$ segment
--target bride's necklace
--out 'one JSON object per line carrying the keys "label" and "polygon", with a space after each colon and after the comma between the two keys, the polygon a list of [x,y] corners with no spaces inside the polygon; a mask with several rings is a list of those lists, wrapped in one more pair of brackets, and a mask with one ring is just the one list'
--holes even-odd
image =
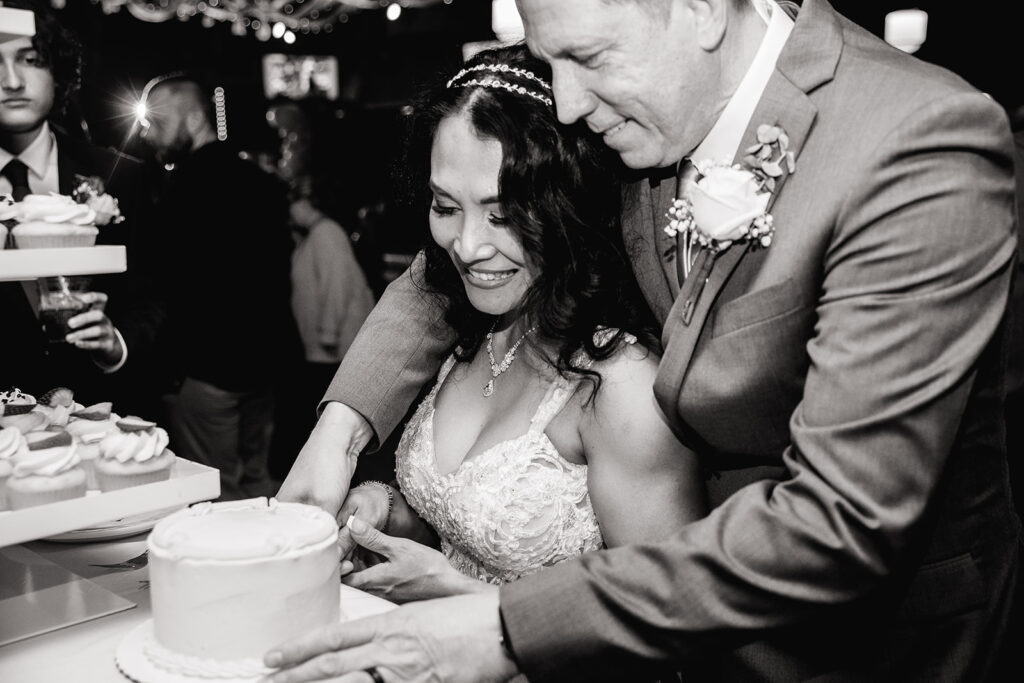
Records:
{"label": "bride's necklace", "polygon": [[515,359],[517,350],[527,336],[536,330],[536,325],[530,328],[508,349],[500,364],[496,363],[493,351],[493,332],[497,322],[496,320],[491,329],[486,336],[486,348],[489,360],[492,375],[492,379],[487,382],[482,391],[484,397],[488,397],[493,394],[495,383],[495,379],[501,374],[508,370]]}

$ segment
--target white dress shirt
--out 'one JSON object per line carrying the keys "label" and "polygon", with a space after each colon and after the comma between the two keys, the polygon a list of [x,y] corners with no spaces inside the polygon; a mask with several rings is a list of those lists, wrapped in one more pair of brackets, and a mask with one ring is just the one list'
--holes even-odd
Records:
{"label": "white dress shirt", "polygon": [[[772,0],[765,2],[755,1],[754,6],[763,20],[768,13],[766,32],[750,66],[739,85],[709,133],[689,157],[695,164],[706,159],[733,163],[744,134],[774,70],[775,65],[793,28],[794,21]],[[765,121],[768,125],[774,122]]]}

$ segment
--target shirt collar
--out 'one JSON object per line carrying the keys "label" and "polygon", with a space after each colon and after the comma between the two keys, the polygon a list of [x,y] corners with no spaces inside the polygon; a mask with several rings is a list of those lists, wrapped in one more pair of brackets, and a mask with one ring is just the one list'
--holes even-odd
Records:
{"label": "shirt collar", "polygon": [[21,160],[36,177],[40,179],[45,177],[50,163],[50,159],[55,143],[54,135],[45,120],[37,135],[27,148],[18,155],[14,155],[0,147],[0,168],[4,167],[10,161],[16,157]]}
{"label": "shirt collar", "polygon": [[711,130],[690,156],[693,161],[709,159],[731,163],[746,131],[759,101],[773,72],[778,58],[794,25],[793,21],[773,0],[753,3],[759,14],[764,20],[766,12],[769,16],[767,30],[747,72]]}

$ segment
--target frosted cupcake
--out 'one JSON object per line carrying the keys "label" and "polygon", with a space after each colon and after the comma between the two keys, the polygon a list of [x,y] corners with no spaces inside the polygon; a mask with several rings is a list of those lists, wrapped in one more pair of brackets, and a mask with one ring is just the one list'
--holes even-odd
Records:
{"label": "frosted cupcake", "polygon": [[23,434],[38,430],[45,429],[47,425],[47,419],[40,413],[34,411],[22,414],[6,415],[0,417],[0,429],[16,428]]}
{"label": "frosted cupcake", "polygon": [[68,423],[72,413],[84,410],[84,406],[75,402],[73,393],[70,389],[63,387],[58,387],[47,392],[37,399],[37,404],[33,411],[41,414],[47,419],[47,427],[57,427],[64,428]]}
{"label": "frosted cupcake", "polygon": [[65,429],[75,440],[78,446],[78,452],[87,475],[87,485],[89,489],[99,489],[99,484],[96,476],[95,463],[100,454],[100,444],[106,435],[119,431],[117,423],[122,418],[111,411],[111,403],[96,404],[72,413]]}
{"label": "frosted cupcake", "polygon": [[80,464],[77,449],[70,436],[65,433],[58,433],[30,444],[28,454],[18,459],[14,464],[12,475],[7,482],[7,496],[10,508],[16,510],[84,496],[86,491],[86,475]]}
{"label": "frosted cupcake", "polygon": [[18,248],[46,248],[91,246],[95,244],[99,229],[95,227],[96,212],[88,206],[75,202],[71,197],[55,194],[43,195],[29,194],[20,202],[14,205],[16,212],[14,219],[18,224],[10,231]]}
{"label": "frosted cupcake", "polygon": [[7,482],[13,471],[14,463],[20,458],[28,454],[28,449],[26,440],[19,430],[15,428],[0,429],[0,511],[8,509],[7,494]]}
{"label": "frosted cupcake", "polygon": [[175,456],[166,448],[169,440],[166,431],[154,423],[129,416],[119,421],[117,431],[108,434],[99,442],[100,456],[95,462],[96,477],[101,491],[108,491],[166,480],[170,477],[170,472]]}

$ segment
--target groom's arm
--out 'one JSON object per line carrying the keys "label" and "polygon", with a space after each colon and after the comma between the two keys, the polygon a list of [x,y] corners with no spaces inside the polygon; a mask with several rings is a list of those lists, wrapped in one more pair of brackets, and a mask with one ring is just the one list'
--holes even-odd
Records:
{"label": "groom's arm", "polygon": [[402,419],[421,388],[432,380],[455,338],[453,332],[443,321],[443,312],[436,299],[416,285],[422,281],[425,256],[421,252],[406,271],[390,285],[363,325],[344,358],[320,405],[321,412],[328,402],[337,402],[347,405],[365,418],[373,431],[370,448],[374,448],[386,439]]}
{"label": "groom's arm", "polygon": [[280,499],[319,505],[332,514],[337,514],[345,497],[359,454],[367,448],[373,449],[394,430],[423,386],[432,379],[454,340],[453,332],[443,321],[442,311],[434,298],[420,289],[425,257],[420,253],[408,270],[391,284],[364,324],[341,364],[319,407],[320,415],[317,425],[298,456],[278,495]]}
{"label": "groom's arm", "polygon": [[[920,567],[913,551],[934,532],[926,523],[948,494],[949,462],[964,413],[982,367],[992,371],[1015,249],[1009,152],[1012,147],[1002,111],[978,93],[935,100],[911,114],[882,139],[871,160],[852,180],[823,256],[817,328],[807,345],[810,362],[802,399],[790,420],[791,442],[782,459],[790,474],[784,481],[758,481],[739,490],[705,518],[687,526],[666,542],[591,553],[501,587],[501,609],[519,665],[531,681],[606,680],[613,672],[637,672],[657,661],[677,661],[727,637],[758,638],[814,620],[834,619],[840,606],[853,604],[887,586],[886,581]],[[987,477],[984,457],[972,462],[972,477]]]}

